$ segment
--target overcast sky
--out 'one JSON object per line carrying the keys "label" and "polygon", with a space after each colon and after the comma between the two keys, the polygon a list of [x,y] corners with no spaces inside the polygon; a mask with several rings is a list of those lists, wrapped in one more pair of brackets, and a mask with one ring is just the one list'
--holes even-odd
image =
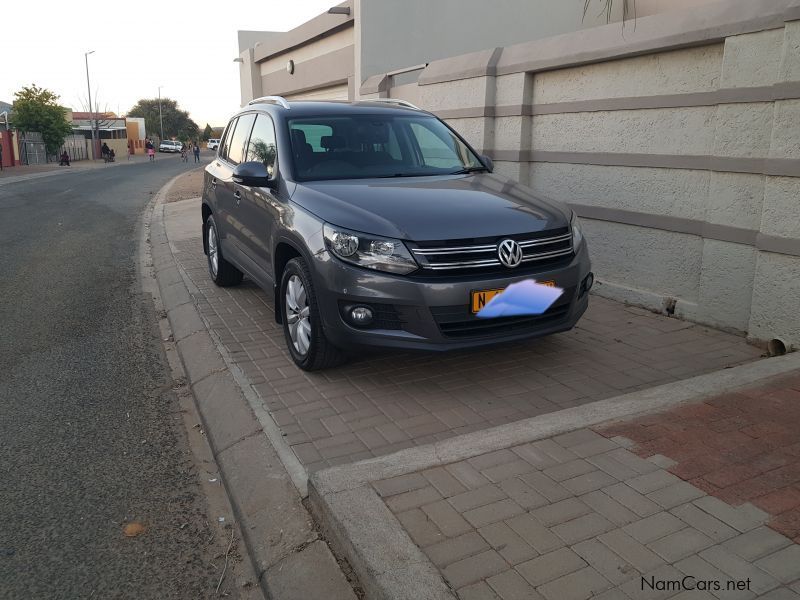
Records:
{"label": "overcast sky", "polygon": [[160,84],[162,97],[173,98],[203,128],[207,122],[221,127],[240,104],[239,65],[232,60],[238,56],[237,30],[286,31],[338,4],[340,0],[229,0],[213,3],[166,0],[131,2],[109,0],[105,2],[37,0],[3,2],[0,19],[3,25],[0,35],[0,100],[13,103],[13,93],[25,85],[34,83],[60,94],[60,103],[75,110],[86,110],[87,86],[84,53],[90,50],[89,67],[93,104],[97,93],[100,108],[124,114],[139,98],[156,98]]}

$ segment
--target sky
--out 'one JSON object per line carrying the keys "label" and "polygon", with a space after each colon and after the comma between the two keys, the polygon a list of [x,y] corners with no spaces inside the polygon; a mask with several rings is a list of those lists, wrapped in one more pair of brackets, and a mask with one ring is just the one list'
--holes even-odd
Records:
{"label": "sky", "polygon": [[60,96],[59,103],[76,111],[87,110],[87,84],[84,52],[95,50],[88,58],[93,104],[99,104],[100,109],[124,114],[141,98],[156,98],[161,86],[161,96],[175,99],[202,129],[206,125],[223,126],[240,105],[239,64],[232,61],[238,56],[237,30],[287,31],[338,4],[341,0],[228,0],[221,2],[162,0],[135,3],[116,0],[102,2],[38,0],[4,2],[0,20],[4,25],[0,34],[0,100],[12,103],[14,92],[31,83],[50,89]]}

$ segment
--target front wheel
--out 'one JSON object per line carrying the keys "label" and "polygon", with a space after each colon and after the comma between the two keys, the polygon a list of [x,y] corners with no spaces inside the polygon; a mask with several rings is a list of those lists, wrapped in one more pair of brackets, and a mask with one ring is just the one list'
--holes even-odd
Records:
{"label": "front wheel", "polygon": [[320,314],[308,266],[301,258],[294,258],[288,262],[282,276],[280,292],[283,327],[286,341],[290,354],[295,364],[300,368],[307,371],[321,370],[335,366],[344,362],[345,356],[340,350],[331,344],[325,336],[321,321]]}

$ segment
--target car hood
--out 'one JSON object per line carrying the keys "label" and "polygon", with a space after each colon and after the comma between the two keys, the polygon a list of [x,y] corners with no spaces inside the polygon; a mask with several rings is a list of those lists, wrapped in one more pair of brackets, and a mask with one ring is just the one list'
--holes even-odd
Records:
{"label": "car hood", "polygon": [[570,210],[562,204],[535,196],[530,189],[510,179],[494,174],[480,174],[406,178],[333,180],[299,183],[291,200],[328,223],[357,231],[400,239],[419,241],[487,237],[528,233],[568,226]]}

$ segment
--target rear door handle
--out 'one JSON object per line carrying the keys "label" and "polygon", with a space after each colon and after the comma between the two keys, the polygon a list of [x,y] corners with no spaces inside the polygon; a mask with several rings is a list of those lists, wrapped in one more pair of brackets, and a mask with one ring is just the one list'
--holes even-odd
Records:
{"label": "rear door handle", "polygon": [[217,184],[217,180],[218,179],[214,178],[211,180],[211,184],[212,188],[215,188]]}
{"label": "rear door handle", "polygon": [[238,205],[241,199],[241,193],[238,189],[234,191],[234,196],[236,199],[237,205]]}

